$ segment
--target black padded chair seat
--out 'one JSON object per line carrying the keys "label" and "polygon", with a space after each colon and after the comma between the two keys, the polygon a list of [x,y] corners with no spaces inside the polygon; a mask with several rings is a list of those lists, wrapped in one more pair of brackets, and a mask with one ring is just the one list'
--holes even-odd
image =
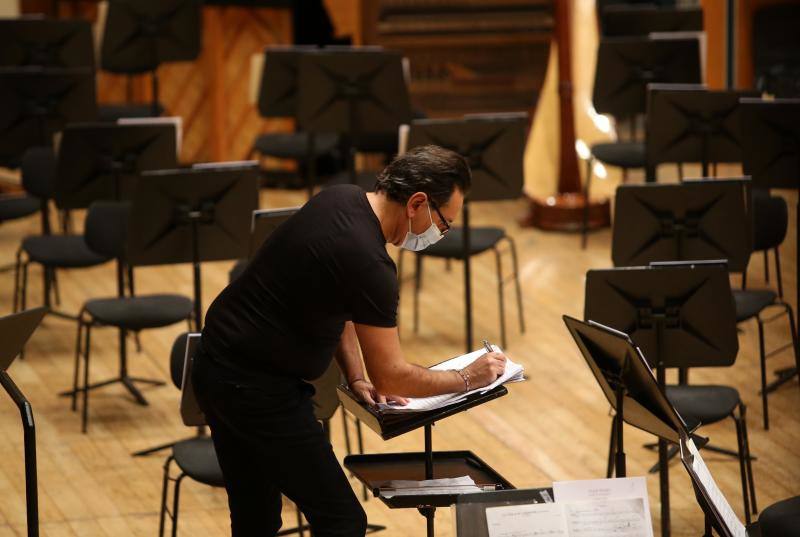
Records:
{"label": "black padded chair seat", "polygon": [[737,322],[741,322],[757,316],[764,308],[773,304],[777,298],[777,294],[770,290],[765,289],[763,290],[734,290],[733,293],[736,309],[736,316]]}
{"label": "black padded chair seat", "polygon": [[107,262],[110,258],[96,253],[89,248],[85,241],[83,235],[40,235],[27,237],[22,242],[22,248],[31,260],[45,266],[59,268],[74,268],[95,266]]}
{"label": "black padded chair seat", "polygon": [[[439,241],[420,252],[421,255],[444,258],[463,259],[463,228],[458,227],[454,227]],[[506,234],[504,229],[495,227],[470,227],[470,256],[479,254],[495,246]]]}
{"label": "black padded chair seat", "polygon": [[796,496],[776,503],[763,510],[758,519],[758,523],[761,533],[761,537],[800,537],[800,496]]}
{"label": "black padded chair seat", "polygon": [[134,297],[121,297],[93,299],[86,302],[85,309],[94,319],[103,324],[133,330],[138,330],[168,326],[187,319],[193,310],[193,301],[186,296],[166,294],[167,295],[153,295]]}
{"label": "black padded chair seat", "polygon": [[696,420],[703,424],[709,424],[718,422],[730,416],[741,400],[738,391],[732,387],[715,385],[672,385],[666,387],[666,394],[668,399],[679,413],[687,422]]}
{"label": "black padded chair seat", "polygon": [[591,152],[594,158],[605,164],[621,168],[644,168],[646,163],[644,142],[610,142],[596,144],[591,147]]}
{"label": "black padded chair seat", "polygon": [[[253,144],[253,148],[264,155],[280,158],[302,160],[307,156],[308,132],[292,132],[290,133],[269,133],[258,136]],[[316,156],[328,155],[336,149],[339,143],[339,136],[335,133],[317,133],[314,150]]]}
{"label": "black padded chair seat", "polygon": [[180,441],[173,446],[173,456],[176,463],[183,473],[194,480],[207,485],[217,487],[224,487],[224,481],[223,474],[218,462],[212,439],[207,436]]}
{"label": "black padded chair seat", "polygon": [[40,208],[41,203],[39,199],[29,196],[21,195],[23,196],[12,196],[0,198],[0,222],[21,218],[36,213]]}

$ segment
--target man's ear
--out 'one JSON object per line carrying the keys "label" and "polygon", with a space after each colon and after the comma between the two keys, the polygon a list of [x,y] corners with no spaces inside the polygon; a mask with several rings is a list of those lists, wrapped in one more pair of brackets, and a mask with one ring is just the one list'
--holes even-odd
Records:
{"label": "man's ear", "polygon": [[422,205],[427,201],[427,195],[422,192],[417,192],[410,197],[407,203],[406,209],[408,217],[413,218]]}

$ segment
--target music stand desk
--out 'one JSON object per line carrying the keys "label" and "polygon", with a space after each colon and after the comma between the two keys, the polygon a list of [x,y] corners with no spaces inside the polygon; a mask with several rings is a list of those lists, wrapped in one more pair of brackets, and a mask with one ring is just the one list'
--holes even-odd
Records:
{"label": "music stand desk", "polygon": [[457,497],[455,513],[455,534],[459,537],[489,537],[486,516],[486,508],[514,505],[524,505],[550,503],[554,502],[554,495],[552,487],[505,490],[493,492],[486,492],[479,494],[462,494]]}
{"label": "music stand desk", "polygon": [[357,400],[352,392],[346,386],[339,386],[338,392],[342,405],[385,440],[404,434],[422,427],[425,433],[425,448],[424,452],[353,455],[346,456],[343,465],[390,508],[417,508],[427,520],[427,537],[434,537],[434,518],[436,508],[449,506],[455,503],[459,495],[429,495],[384,497],[380,493],[380,484],[393,480],[418,480],[450,477],[471,476],[479,486],[493,485],[499,490],[511,490],[514,486],[473,453],[469,451],[434,452],[432,448],[432,427],[435,422],[508,394],[506,386],[499,386],[485,393],[477,393],[460,402],[432,411],[395,415],[382,415],[367,405]]}

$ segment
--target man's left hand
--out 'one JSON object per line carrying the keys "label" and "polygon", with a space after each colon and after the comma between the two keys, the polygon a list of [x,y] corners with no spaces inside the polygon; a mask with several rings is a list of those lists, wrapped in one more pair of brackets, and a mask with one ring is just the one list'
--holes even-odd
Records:
{"label": "man's left hand", "polygon": [[372,406],[379,404],[388,402],[403,405],[407,404],[408,400],[402,397],[391,395],[385,395],[378,393],[374,386],[368,381],[362,379],[358,379],[350,384],[350,389],[356,396],[359,400]]}

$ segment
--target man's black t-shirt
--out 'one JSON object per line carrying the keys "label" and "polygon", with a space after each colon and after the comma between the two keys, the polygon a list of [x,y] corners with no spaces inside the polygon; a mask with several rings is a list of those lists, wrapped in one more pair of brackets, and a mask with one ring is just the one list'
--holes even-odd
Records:
{"label": "man's black t-shirt", "polygon": [[339,342],[345,321],[381,327],[395,327],[398,298],[398,285],[395,265],[387,252],[379,221],[372,209],[363,190],[351,184],[325,189],[276,230],[260,248],[242,275],[225,289],[210,306],[206,317],[202,341],[204,350],[218,365],[244,376],[275,375],[311,380],[321,375],[327,368]]}

